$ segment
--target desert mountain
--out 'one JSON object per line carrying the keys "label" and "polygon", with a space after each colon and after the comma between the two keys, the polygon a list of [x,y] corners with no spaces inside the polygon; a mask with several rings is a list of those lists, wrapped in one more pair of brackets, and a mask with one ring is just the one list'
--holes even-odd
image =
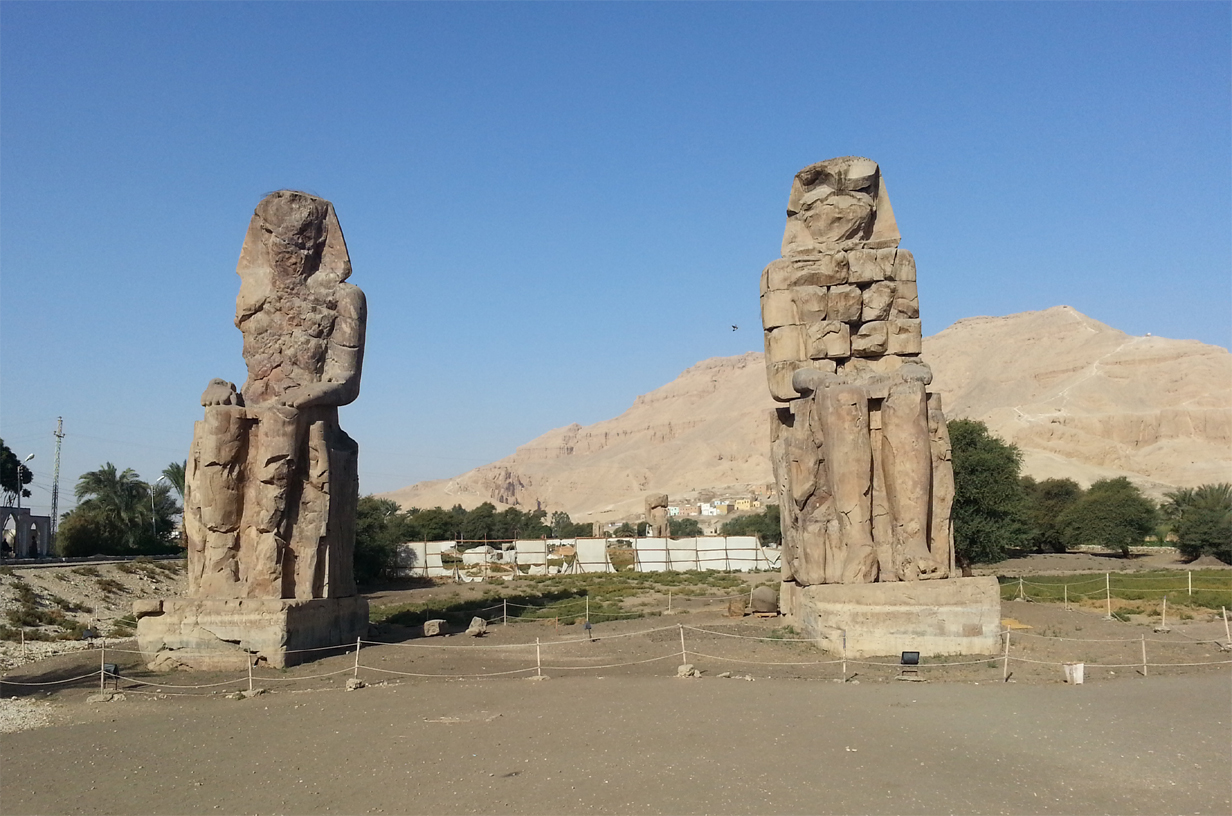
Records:
{"label": "desert mountain", "polygon": [[[1156,495],[1172,487],[1232,480],[1232,355],[1225,349],[1192,341],[1130,336],[1064,306],[1037,312],[964,319],[924,341],[923,356],[932,366],[948,417],[981,419],[998,435],[1022,448],[1025,472],[1038,478],[1069,477],[1083,483],[1123,474]],[[493,504],[567,510],[575,520],[610,520],[639,513],[646,493],[667,492],[674,503],[750,495],[769,497],[772,483],[767,418],[772,407],[760,352],[702,361],[662,388],[637,398],[623,415],[585,427],[576,424],[547,432],[504,459],[453,478],[419,483],[384,495],[405,507]]]}

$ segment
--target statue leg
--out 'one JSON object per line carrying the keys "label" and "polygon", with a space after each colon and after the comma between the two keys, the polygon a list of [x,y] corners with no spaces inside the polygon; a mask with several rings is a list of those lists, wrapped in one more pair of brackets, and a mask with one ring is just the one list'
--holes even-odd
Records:
{"label": "statue leg", "polygon": [[797,556],[795,509],[791,496],[788,477],[786,437],[790,430],[791,414],[788,408],[777,408],[770,413],[771,433],[771,460],[780,510],[780,529],[782,534],[781,557],[781,581],[795,581],[794,568]]}
{"label": "statue leg", "polygon": [[940,395],[934,393],[927,396],[928,419],[932,457],[932,497],[930,511],[930,550],[935,561],[944,567],[947,575],[955,575],[951,512],[955,491],[951,445]]}
{"label": "statue leg", "polygon": [[819,444],[820,433],[814,398],[796,399],[792,404],[793,422],[785,431],[785,466],[789,489],[790,509],[794,516],[794,562],[791,569],[797,583],[804,586],[826,583],[828,547],[825,531],[827,513],[832,511],[829,490],[824,478],[823,446]]}
{"label": "statue leg", "polygon": [[938,577],[946,572],[928,550],[929,512],[931,499],[932,459],[924,383],[907,380],[892,385],[882,407],[883,443],[883,465],[886,482],[886,491],[892,517],[893,537],[898,575],[904,580]]}
{"label": "statue leg", "polygon": [[827,455],[830,483],[839,525],[846,547],[842,571],[842,583],[869,583],[877,580],[878,562],[872,535],[872,456],[869,425],[869,405],[866,391],[858,385],[827,385],[816,393],[827,445]]}
{"label": "statue leg", "polygon": [[329,453],[326,440],[326,422],[317,420],[307,424],[303,450],[307,466],[301,491],[294,525],[287,542],[293,568],[284,571],[284,578],[292,583],[284,586],[286,597],[305,598],[324,597],[324,569],[328,544],[328,519],[330,506],[329,485]]}
{"label": "statue leg", "polygon": [[239,557],[240,529],[244,508],[243,473],[248,444],[249,421],[242,407],[218,405],[206,407],[204,421],[197,423],[190,458],[190,478],[186,478],[186,492],[190,498],[185,526],[190,564],[190,592],[209,597],[238,597],[242,594]]}
{"label": "statue leg", "polygon": [[246,596],[257,598],[283,598],[283,559],[286,541],[287,511],[290,487],[297,471],[298,414],[292,409],[279,407],[261,411],[258,425],[254,461],[256,480],[255,491],[257,499],[248,520],[254,540],[251,542],[252,556],[246,560]]}

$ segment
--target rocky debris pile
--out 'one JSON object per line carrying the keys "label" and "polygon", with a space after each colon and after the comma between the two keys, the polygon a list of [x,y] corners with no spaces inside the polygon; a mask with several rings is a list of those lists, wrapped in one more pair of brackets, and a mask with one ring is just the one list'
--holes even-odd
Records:
{"label": "rocky debris pile", "polygon": [[50,725],[51,721],[50,713],[52,708],[50,704],[24,698],[13,697],[8,699],[0,699],[0,733],[11,733]]}

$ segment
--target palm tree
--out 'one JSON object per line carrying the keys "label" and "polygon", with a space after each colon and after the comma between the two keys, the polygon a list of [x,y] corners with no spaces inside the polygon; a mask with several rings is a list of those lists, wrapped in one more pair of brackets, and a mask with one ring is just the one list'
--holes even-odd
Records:
{"label": "palm tree", "polygon": [[186,461],[181,462],[171,462],[162,472],[163,475],[179,495],[182,503],[185,496],[185,481]]}
{"label": "palm tree", "polygon": [[181,510],[170,494],[171,488],[165,484],[146,484],[131,467],[117,473],[116,467],[110,461],[97,470],[85,473],[79,479],[74,492],[80,503],[74,513],[92,519],[103,537],[113,538],[112,547],[118,551],[136,551],[165,540],[167,535],[174,527],[173,517]]}

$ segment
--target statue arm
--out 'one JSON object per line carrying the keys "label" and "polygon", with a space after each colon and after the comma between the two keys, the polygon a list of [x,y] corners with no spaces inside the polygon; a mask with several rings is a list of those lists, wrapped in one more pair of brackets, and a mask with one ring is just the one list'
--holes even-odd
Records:
{"label": "statue arm", "polygon": [[288,390],[284,395],[284,403],[297,409],[321,405],[338,406],[352,403],[359,395],[366,328],[366,299],[361,289],[348,284],[342,284],[338,300],[338,314],[329,342],[321,380]]}

